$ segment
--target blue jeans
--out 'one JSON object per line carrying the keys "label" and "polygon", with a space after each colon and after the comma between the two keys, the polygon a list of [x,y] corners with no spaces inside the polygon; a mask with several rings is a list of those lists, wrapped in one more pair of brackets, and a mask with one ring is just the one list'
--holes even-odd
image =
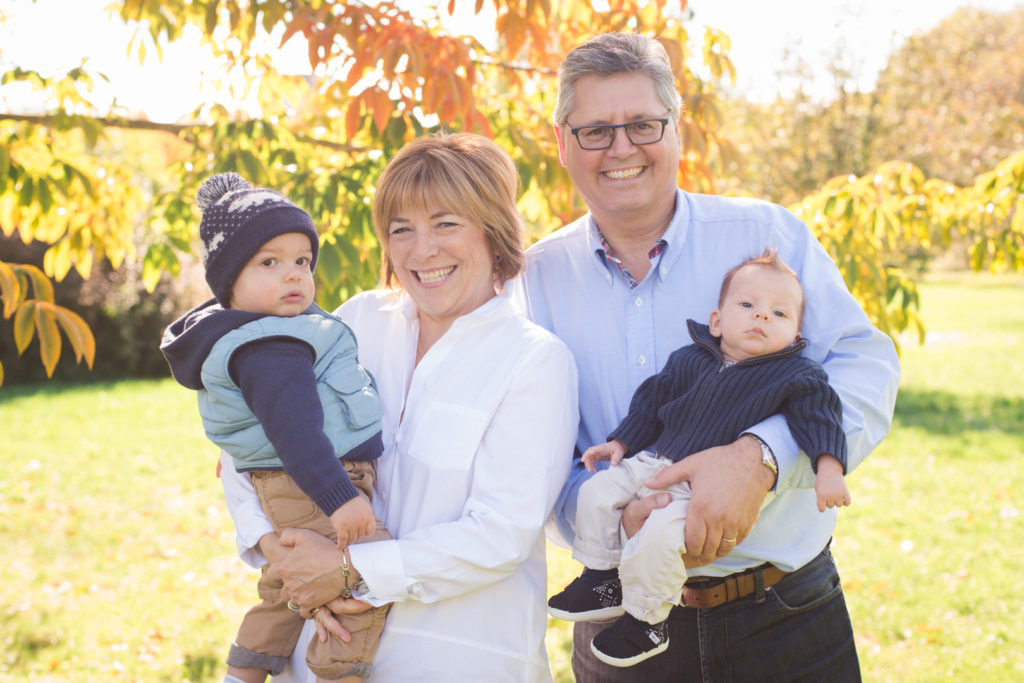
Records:
{"label": "blue jeans", "polygon": [[632,667],[617,668],[606,665],[593,656],[589,645],[594,636],[613,620],[577,623],[574,630],[573,669],[577,683],[645,683],[795,681],[842,683],[860,681],[861,677],[852,628],[837,570],[830,552],[826,549],[813,560],[766,590],[763,596],[755,594],[709,609],[675,607],[668,618],[670,645],[667,651]]}

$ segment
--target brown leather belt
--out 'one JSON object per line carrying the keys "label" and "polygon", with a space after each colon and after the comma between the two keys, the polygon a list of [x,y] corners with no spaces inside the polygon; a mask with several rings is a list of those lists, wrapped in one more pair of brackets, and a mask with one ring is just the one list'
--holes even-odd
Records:
{"label": "brown leather belt", "polygon": [[757,575],[761,575],[763,587],[767,588],[775,584],[788,574],[771,565],[767,565],[719,579],[702,579],[694,581],[694,585],[683,585],[681,605],[686,607],[711,608],[753,594],[757,588]]}

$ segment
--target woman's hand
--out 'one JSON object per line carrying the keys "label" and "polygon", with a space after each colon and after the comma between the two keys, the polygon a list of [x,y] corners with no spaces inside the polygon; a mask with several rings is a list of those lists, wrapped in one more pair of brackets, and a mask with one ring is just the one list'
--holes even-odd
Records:
{"label": "woman's hand", "polygon": [[[283,531],[280,537],[280,543],[288,552],[285,558],[277,563],[276,567],[283,579],[285,588],[291,599],[307,612],[341,596],[345,588],[345,578],[342,566],[346,557],[329,538],[310,530],[289,528]],[[348,584],[351,589],[360,577],[359,572],[350,566],[348,572]]]}

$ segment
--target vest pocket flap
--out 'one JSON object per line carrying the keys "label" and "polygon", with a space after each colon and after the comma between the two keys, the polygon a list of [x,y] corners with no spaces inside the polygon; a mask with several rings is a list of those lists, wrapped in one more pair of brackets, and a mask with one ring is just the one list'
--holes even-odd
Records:
{"label": "vest pocket flap", "polygon": [[383,411],[380,401],[369,374],[358,365],[349,365],[324,377],[323,382],[330,387],[341,402],[343,411],[350,426],[358,428],[368,426],[381,418]]}

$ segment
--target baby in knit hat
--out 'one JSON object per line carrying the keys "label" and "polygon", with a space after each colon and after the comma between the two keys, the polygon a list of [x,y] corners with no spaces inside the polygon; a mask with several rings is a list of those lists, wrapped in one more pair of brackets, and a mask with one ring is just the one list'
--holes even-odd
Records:
{"label": "baby in knit hat", "polygon": [[[320,243],[310,215],[274,190],[256,188],[234,172],[208,177],[196,195],[203,213],[199,231],[206,279],[215,297],[175,321],[165,332],[160,347],[177,382],[197,392],[200,413],[207,436],[232,459],[236,470],[248,472],[264,512],[278,534],[285,528],[308,528],[333,538],[342,550],[352,543],[391,538],[373,514],[371,503],[375,461],[382,453],[381,425],[382,409],[373,378],[358,364],[356,338],[344,322],[314,304],[314,272]],[[298,607],[289,601],[278,573],[264,565],[257,591],[264,601],[247,613],[229,652],[227,681],[261,681],[284,670],[304,624]],[[313,638],[306,655],[310,669],[321,678],[367,677],[388,608],[384,606],[343,619],[353,641]],[[351,595],[346,575],[338,577],[339,591]]]}
{"label": "baby in knit hat", "polygon": [[[733,268],[724,277],[717,309],[710,314],[708,326],[687,320],[693,343],[673,351],[662,370],[645,381],[635,391],[627,415],[604,443],[588,448],[581,460],[592,473],[598,461],[609,460],[611,467],[593,475],[579,490],[573,556],[586,566],[584,573],[548,601],[550,615],[572,621],[620,617],[592,640],[591,647],[596,657],[613,666],[630,666],[663,652],[669,646],[665,622],[672,607],[679,604],[687,574],[681,556],[685,551],[685,524],[690,495],[687,481],[667,489],[673,502],[653,512],[633,538],[620,537],[621,511],[628,503],[656,492],[643,485],[664,468],[693,453],[736,441],[748,428],[776,414],[783,414],[798,445],[811,459],[819,511],[851,503],[844,477],[846,466],[846,440],[842,426],[841,403],[820,365],[800,354],[807,343],[800,335],[804,304],[803,291],[797,276],[771,248]],[[778,475],[774,457],[762,440],[763,462]],[[736,539],[722,539],[723,544],[736,543]]]}

